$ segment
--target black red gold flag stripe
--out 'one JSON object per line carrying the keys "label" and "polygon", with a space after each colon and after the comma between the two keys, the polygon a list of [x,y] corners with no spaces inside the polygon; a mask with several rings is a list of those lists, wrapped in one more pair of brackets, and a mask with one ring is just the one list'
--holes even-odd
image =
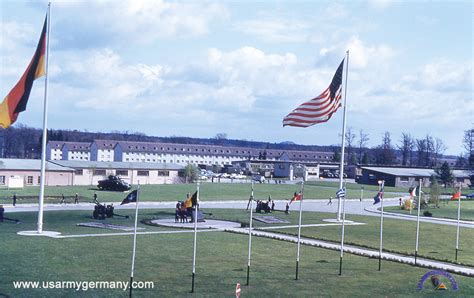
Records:
{"label": "black red gold flag stripe", "polygon": [[34,80],[46,74],[45,68],[46,50],[46,39],[47,19],[46,17],[38,45],[37,46],[35,53],[26,70],[18,82],[8,94],[0,105],[0,127],[7,128],[16,121],[19,113],[25,111]]}

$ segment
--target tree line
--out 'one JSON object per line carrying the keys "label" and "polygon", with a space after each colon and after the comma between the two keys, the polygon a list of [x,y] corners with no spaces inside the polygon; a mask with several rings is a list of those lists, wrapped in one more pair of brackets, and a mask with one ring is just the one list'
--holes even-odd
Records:
{"label": "tree line", "polygon": [[[398,142],[393,141],[390,132],[386,131],[382,136],[380,144],[372,147],[368,146],[370,139],[369,134],[362,129],[357,130],[350,126],[345,133],[345,155],[348,164],[398,165],[406,166],[427,167],[431,168],[439,166],[446,148],[442,140],[429,134],[420,138],[416,138],[409,133],[403,133]],[[177,136],[164,137],[148,136],[139,132],[118,131],[106,132],[93,132],[74,130],[49,129],[47,135],[49,141],[92,142],[96,139],[104,139],[122,141],[157,142],[170,143],[212,145],[247,147],[261,149],[296,150],[309,151],[334,152],[334,162],[340,161],[340,145],[319,146],[315,145],[301,145],[290,142],[273,143],[243,140],[229,139],[225,133],[220,133],[212,138],[197,138]],[[5,158],[28,158],[39,159],[41,155],[42,130],[21,124],[17,124],[9,128],[0,130],[0,142],[1,156]],[[463,143],[465,151],[456,158],[456,167],[474,170],[474,129],[469,129],[464,132]]]}

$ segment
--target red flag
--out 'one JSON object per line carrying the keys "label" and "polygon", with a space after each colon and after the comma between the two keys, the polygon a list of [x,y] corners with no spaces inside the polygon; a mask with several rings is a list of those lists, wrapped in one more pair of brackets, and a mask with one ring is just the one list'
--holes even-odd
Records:
{"label": "red flag", "polygon": [[461,193],[462,192],[458,191],[456,193],[452,195],[451,200],[456,200],[460,199],[461,195]]}
{"label": "red flag", "polygon": [[300,191],[300,193],[296,193],[296,191],[293,197],[290,202],[290,204],[294,201],[300,201],[302,196]]}
{"label": "red flag", "polygon": [[25,72],[17,83],[4,99],[0,106],[0,127],[7,128],[15,122],[20,112],[25,111],[34,80],[44,75],[45,75],[46,39],[47,18],[46,18],[36,51]]}

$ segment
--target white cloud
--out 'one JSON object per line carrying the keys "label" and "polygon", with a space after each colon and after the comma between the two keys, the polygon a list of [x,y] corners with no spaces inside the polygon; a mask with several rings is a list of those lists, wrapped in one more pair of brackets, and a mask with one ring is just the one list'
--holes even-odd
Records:
{"label": "white cloud", "polygon": [[392,5],[395,1],[393,0],[369,0],[369,5],[374,8],[382,10],[386,9]]}
{"label": "white cloud", "polygon": [[[230,15],[228,10],[224,5],[214,2],[169,2],[162,0],[146,0],[136,1],[132,0],[120,1],[107,0],[101,1],[85,2],[81,1],[73,2],[59,2],[56,8],[58,12],[57,21],[62,29],[66,28],[65,32],[77,32],[86,27],[91,30],[90,38],[105,38],[109,40],[115,40],[125,39],[131,42],[149,43],[160,37],[181,37],[198,36],[208,33],[210,24],[215,21],[227,19]],[[81,18],[76,17],[81,10]],[[87,11],[95,11],[96,13],[87,13]],[[64,39],[67,39],[66,33],[64,33]]]}
{"label": "white cloud", "polygon": [[281,43],[302,42],[309,40],[310,36],[307,31],[311,27],[308,22],[294,19],[289,19],[270,17],[263,16],[262,18],[252,20],[248,20],[237,23],[235,27],[238,31],[255,36],[267,42]]}
{"label": "white cloud", "polygon": [[350,53],[350,67],[359,68],[365,68],[369,66],[369,62],[377,61],[377,64],[385,63],[388,60],[392,59],[396,53],[394,49],[387,45],[382,44],[378,45],[365,45],[363,41],[357,36],[353,36],[348,42],[346,46]]}

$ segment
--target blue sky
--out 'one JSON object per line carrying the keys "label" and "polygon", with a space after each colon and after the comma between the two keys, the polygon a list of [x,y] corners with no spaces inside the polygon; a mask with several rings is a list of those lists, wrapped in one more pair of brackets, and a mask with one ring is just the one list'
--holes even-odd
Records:
{"label": "blue sky", "polygon": [[[350,51],[347,98],[348,102],[347,125],[357,133],[362,129],[369,134],[369,146],[379,145],[384,131],[390,131],[394,145],[398,143],[404,131],[420,139],[427,134],[442,139],[447,147],[446,153],[457,155],[462,152],[462,132],[474,126],[474,105],[472,97],[473,27],[471,1],[195,1],[52,1],[48,128],[96,131],[127,131],[159,136],[213,137],[218,133],[226,133],[229,138],[274,142],[291,141],[302,144],[332,145],[340,143],[342,109],[327,123],[305,128],[282,127],[282,118],[303,102],[320,94],[328,85],[346,50]],[[41,29],[47,5],[46,1],[7,1],[0,1],[0,94],[6,95],[22,74],[33,54]],[[35,82],[27,110],[20,115],[18,122],[35,127],[42,127],[44,78]]]}

